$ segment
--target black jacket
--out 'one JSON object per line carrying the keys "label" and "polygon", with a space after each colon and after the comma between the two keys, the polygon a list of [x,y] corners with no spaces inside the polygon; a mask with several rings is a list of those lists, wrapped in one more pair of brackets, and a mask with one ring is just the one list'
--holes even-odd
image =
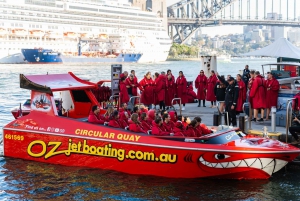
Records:
{"label": "black jacket", "polygon": [[238,86],[236,81],[233,81],[235,82],[231,85],[228,85],[227,89],[226,87],[225,103],[226,106],[232,106],[232,105],[236,106],[238,98],[239,92],[239,86]]}
{"label": "black jacket", "polygon": [[[214,89],[214,93],[216,97],[217,101],[225,101],[225,97],[226,89],[228,85],[228,82],[227,82],[219,76],[218,77],[221,82],[217,82]],[[222,85],[221,83],[222,81]]]}

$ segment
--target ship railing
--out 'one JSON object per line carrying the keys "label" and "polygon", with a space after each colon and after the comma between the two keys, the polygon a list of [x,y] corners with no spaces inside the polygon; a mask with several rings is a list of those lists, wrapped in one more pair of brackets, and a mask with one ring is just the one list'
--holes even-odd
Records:
{"label": "ship railing", "polygon": [[289,128],[291,126],[292,118],[292,111],[293,113],[292,104],[294,99],[295,101],[295,98],[291,98],[293,99],[289,99],[287,102],[286,113],[286,143],[288,142]]}
{"label": "ship railing", "polygon": [[173,104],[174,101],[178,101],[179,99],[179,111],[181,116],[182,114],[182,106],[181,102],[182,104],[181,98],[173,98],[171,102],[171,108],[172,106],[175,110],[175,108]]}

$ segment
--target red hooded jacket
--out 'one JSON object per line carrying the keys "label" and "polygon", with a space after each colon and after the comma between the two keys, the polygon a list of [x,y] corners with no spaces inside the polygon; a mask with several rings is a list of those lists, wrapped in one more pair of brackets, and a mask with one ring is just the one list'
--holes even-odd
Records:
{"label": "red hooded jacket", "polygon": [[161,126],[160,124],[160,126],[154,122],[153,121],[152,128],[152,135],[165,136],[169,136],[170,134],[170,132],[167,132],[162,124]]}
{"label": "red hooded jacket", "polygon": [[104,124],[104,120],[101,119],[99,115],[98,117],[93,111],[91,111],[88,117],[88,121],[89,123],[100,124]]}

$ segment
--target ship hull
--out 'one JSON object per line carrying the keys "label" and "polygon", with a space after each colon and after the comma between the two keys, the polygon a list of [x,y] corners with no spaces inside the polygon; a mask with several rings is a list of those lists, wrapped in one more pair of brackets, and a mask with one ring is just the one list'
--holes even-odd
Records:
{"label": "ship hull", "polygon": [[62,61],[60,53],[52,51],[51,49],[21,49],[22,53],[25,59],[28,63],[62,63]]}

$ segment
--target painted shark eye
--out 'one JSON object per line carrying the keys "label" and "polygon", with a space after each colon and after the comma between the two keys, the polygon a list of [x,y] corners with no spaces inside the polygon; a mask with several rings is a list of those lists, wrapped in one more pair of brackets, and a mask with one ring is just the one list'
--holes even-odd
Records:
{"label": "painted shark eye", "polygon": [[229,155],[221,154],[215,154],[215,158],[218,160],[220,160],[230,157]]}

